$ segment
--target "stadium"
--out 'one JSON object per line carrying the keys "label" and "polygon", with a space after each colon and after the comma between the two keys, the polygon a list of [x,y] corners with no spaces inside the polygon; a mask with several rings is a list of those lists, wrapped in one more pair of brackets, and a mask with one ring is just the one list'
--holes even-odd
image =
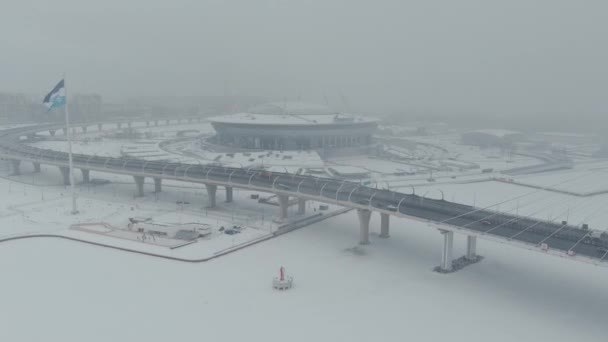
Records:
{"label": "stadium", "polygon": [[372,136],[377,126],[377,120],[358,116],[336,112],[325,106],[307,104],[296,102],[287,103],[273,103],[257,106],[245,112],[214,117],[209,120],[217,134],[207,142],[220,146],[237,149],[272,150],[316,150],[323,156],[329,154],[355,152],[366,153],[372,143]]}

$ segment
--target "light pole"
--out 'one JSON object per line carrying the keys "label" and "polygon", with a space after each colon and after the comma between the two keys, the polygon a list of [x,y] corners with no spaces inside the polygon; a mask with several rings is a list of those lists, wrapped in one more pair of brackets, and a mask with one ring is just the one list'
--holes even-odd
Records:
{"label": "light pole", "polygon": [[424,199],[426,195],[431,191],[429,190],[428,190],[421,196],[420,200],[420,204],[422,207]]}

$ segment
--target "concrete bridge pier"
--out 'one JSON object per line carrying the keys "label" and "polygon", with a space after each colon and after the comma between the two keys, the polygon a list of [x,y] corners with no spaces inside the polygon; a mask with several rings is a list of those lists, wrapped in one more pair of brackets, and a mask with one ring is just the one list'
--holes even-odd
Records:
{"label": "concrete bridge pier", "polygon": [[202,122],[202,118],[198,117],[198,119],[197,119],[199,123]]}
{"label": "concrete bridge pier", "polygon": [[288,218],[289,196],[285,195],[277,195],[277,197],[279,205],[279,219],[280,221],[284,221],[288,219]]}
{"label": "concrete bridge pier", "polygon": [[226,196],[225,201],[227,203],[229,203],[233,201],[233,187],[226,186],[225,188],[226,192]]}
{"label": "concrete bridge pier", "polygon": [[128,122],[127,125],[130,130],[132,127],[132,122]]}
{"label": "concrete bridge pier", "polygon": [[90,170],[86,169],[81,169],[82,176],[83,182],[83,183],[88,184],[90,181]]}
{"label": "concrete bridge pier", "polygon": [[34,173],[39,173],[41,171],[41,167],[40,163],[34,162],[33,161]]}
{"label": "concrete bridge pier", "polygon": [[207,197],[209,197],[209,203],[207,204],[207,208],[215,208],[215,195],[217,192],[217,185],[213,184],[205,184],[205,188],[207,188]]}
{"label": "concrete bridge pier", "polygon": [[10,159],[11,163],[13,172],[12,175],[20,175],[20,166],[21,160],[15,159]]}
{"label": "concrete bridge pier", "polygon": [[217,185],[211,184],[205,184],[208,195],[208,208],[214,208],[216,205],[216,199]]}
{"label": "concrete bridge pier", "polygon": [[54,137],[56,132],[56,130],[49,130],[49,133],[51,137]]}
{"label": "concrete bridge pier", "polygon": [[123,124],[119,122],[118,124],[117,122],[117,128],[120,129],[121,129],[122,125]]}
{"label": "concrete bridge pier", "polygon": [[158,126],[158,120],[155,120],[154,123],[155,126]]}
{"label": "concrete bridge pier", "polygon": [[440,230],[440,231],[444,238],[444,242],[442,252],[442,257],[440,266],[440,270],[444,272],[451,272],[453,267],[453,238],[454,234],[452,231]]}
{"label": "concrete bridge pier", "polygon": [[297,214],[300,215],[304,215],[305,213],[306,208],[306,204],[305,199],[302,198],[298,198],[298,209]]}
{"label": "concrete bridge pier", "polygon": [[155,177],[154,180],[155,189],[155,193],[160,193],[162,189],[162,178],[159,178]]}
{"label": "concrete bridge pier", "polygon": [[62,131],[64,135],[67,135],[67,128],[63,127],[65,128],[62,128]]}
{"label": "concrete bridge pier", "polygon": [[97,125],[98,131],[102,131],[103,127],[103,124],[102,123],[98,123]]}
{"label": "concrete bridge pier", "polygon": [[476,244],[477,237],[475,236],[467,236],[467,246],[465,258],[470,261],[477,261]]}
{"label": "concrete bridge pier", "polygon": [[357,214],[359,219],[360,227],[360,237],[359,244],[362,245],[366,245],[370,243],[369,236],[369,226],[371,215],[371,211],[366,209],[357,209]]}
{"label": "concrete bridge pier", "polygon": [[150,125],[150,121],[146,121],[146,127],[149,127]]}
{"label": "concrete bridge pier", "polygon": [[137,191],[136,193],[136,197],[143,197],[144,195],[144,185],[145,177],[143,176],[133,176],[134,180],[136,184]]}
{"label": "concrete bridge pier", "polygon": [[81,129],[82,127],[82,132],[85,133],[87,133],[87,126],[82,126]]}
{"label": "concrete bridge pier", "polygon": [[385,213],[381,213],[381,227],[380,238],[389,238],[389,220],[390,216],[389,215]]}
{"label": "concrete bridge pier", "polygon": [[63,178],[63,182],[66,186],[70,185],[70,171],[68,167],[66,166],[60,166],[59,168],[61,172]]}

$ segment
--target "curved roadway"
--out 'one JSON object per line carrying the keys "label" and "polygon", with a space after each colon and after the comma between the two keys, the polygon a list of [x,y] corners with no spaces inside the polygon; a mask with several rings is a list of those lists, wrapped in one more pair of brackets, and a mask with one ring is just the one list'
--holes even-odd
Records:
{"label": "curved roadway", "polygon": [[[354,182],[326,178],[274,172],[270,173],[250,169],[194,164],[175,163],[116,157],[103,157],[80,154],[73,154],[74,168],[119,174],[176,180],[187,182],[218,185],[286,195],[353,208],[380,212],[385,214],[416,219],[435,224],[440,229],[459,231],[466,234],[495,239],[535,249],[545,247],[549,250],[596,263],[606,264],[608,249],[608,235],[592,237],[589,231],[578,227],[475,208],[470,206],[441,200],[428,199],[411,194],[373,188]],[[20,143],[21,137],[49,130],[56,130],[63,127],[56,124],[45,124],[0,131],[0,156],[4,158],[64,167],[68,166],[68,153],[33,147]]]}

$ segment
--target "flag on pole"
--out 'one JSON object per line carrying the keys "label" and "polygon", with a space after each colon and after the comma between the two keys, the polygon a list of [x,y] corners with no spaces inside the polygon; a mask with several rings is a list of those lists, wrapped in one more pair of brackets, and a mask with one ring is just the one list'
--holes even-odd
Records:
{"label": "flag on pole", "polygon": [[54,108],[60,107],[66,104],[66,95],[64,83],[63,78],[45,97],[43,101],[44,105],[47,107],[48,111],[52,110]]}

